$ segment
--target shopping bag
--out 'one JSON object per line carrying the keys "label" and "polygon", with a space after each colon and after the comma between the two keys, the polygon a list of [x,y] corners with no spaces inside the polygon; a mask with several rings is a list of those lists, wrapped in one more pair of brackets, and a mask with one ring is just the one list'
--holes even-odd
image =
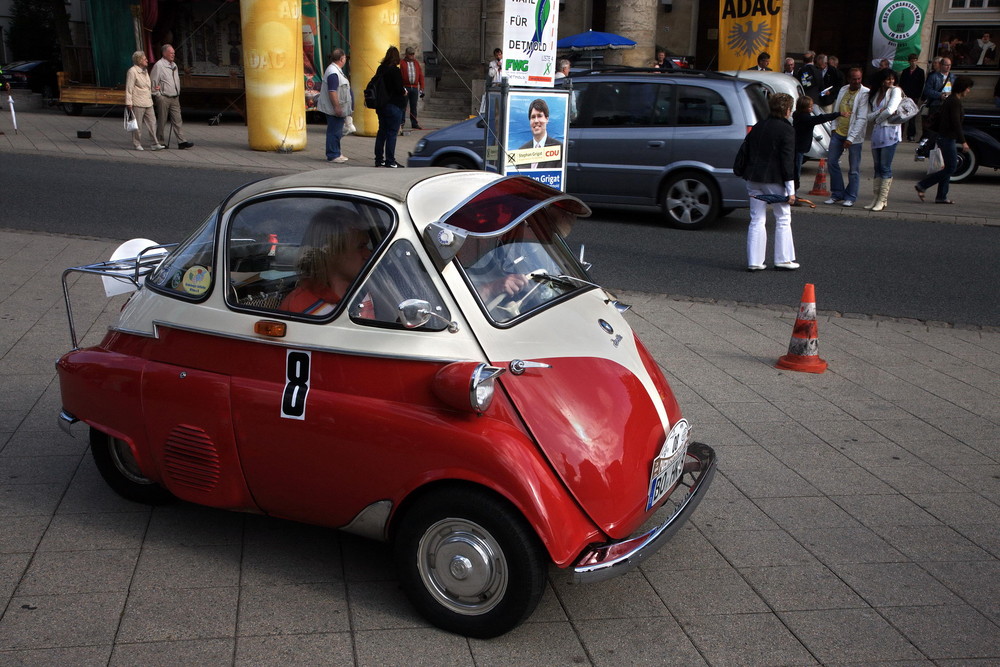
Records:
{"label": "shopping bag", "polygon": [[127,108],[126,108],[124,112],[124,127],[125,131],[130,133],[138,131],[138,125],[137,120],[132,112]]}
{"label": "shopping bag", "polygon": [[343,134],[345,136],[354,133],[357,131],[353,121],[353,116],[347,115],[345,119]]}
{"label": "shopping bag", "polygon": [[939,171],[944,168],[943,154],[940,148],[935,146],[929,153],[927,173],[934,173]]}

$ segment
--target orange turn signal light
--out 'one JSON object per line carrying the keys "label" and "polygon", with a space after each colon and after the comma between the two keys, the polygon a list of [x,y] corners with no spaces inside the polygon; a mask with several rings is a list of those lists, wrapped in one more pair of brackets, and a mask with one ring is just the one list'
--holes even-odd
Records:
{"label": "orange turn signal light", "polygon": [[259,335],[278,338],[286,336],[287,323],[269,320],[261,320],[254,323],[254,332]]}

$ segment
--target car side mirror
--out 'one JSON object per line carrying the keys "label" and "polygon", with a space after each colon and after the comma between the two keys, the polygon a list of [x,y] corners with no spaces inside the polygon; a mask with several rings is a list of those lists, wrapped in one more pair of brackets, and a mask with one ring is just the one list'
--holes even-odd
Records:
{"label": "car side mirror", "polygon": [[419,299],[406,299],[398,305],[398,311],[400,320],[404,327],[408,329],[413,329],[421,327],[428,323],[432,318],[436,318],[448,324],[448,331],[455,334],[458,330],[458,324],[454,321],[450,321],[432,310],[429,302]]}

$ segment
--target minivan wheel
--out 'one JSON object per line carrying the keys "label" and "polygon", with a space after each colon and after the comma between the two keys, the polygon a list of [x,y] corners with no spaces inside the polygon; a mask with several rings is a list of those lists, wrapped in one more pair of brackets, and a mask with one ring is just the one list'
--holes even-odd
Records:
{"label": "minivan wheel", "polygon": [[970,178],[976,173],[978,166],[978,162],[974,153],[971,149],[967,152],[958,151],[958,157],[955,171],[950,178],[950,182],[957,183],[962,182]]}
{"label": "minivan wheel", "polygon": [[447,155],[436,162],[434,166],[462,170],[474,170],[479,168],[468,158],[459,156]]}
{"label": "minivan wheel", "polygon": [[114,491],[126,499],[145,504],[161,504],[172,500],[173,496],[165,489],[144,476],[136,461],[128,444],[122,440],[114,438],[91,427],[90,434],[91,452],[98,470],[105,481]]}
{"label": "minivan wheel", "polygon": [[394,553],[399,577],[406,595],[417,610],[434,625],[447,631],[475,638],[492,638],[508,632],[528,617],[536,607],[544,591],[548,562],[547,556],[532,528],[511,504],[488,493],[471,489],[450,488],[421,500],[398,519],[398,530],[394,540]]}
{"label": "minivan wheel", "polygon": [[699,229],[717,218],[720,205],[715,183],[706,175],[696,172],[684,172],[672,176],[668,179],[663,189],[661,204],[670,225],[680,229]]}

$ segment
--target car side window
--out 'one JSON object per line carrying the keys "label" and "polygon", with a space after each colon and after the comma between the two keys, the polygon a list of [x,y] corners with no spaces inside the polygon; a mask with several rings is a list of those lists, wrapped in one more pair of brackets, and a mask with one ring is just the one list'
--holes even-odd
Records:
{"label": "car side window", "polygon": [[[432,318],[420,330],[440,331],[448,327],[451,317],[450,312],[431,280],[413,245],[403,238],[391,246],[356,293],[348,310],[352,319],[359,324],[396,328],[404,328],[398,321],[398,310],[401,303],[410,299],[420,299],[429,303],[431,311],[440,316]],[[370,308],[373,314],[368,317],[363,316],[366,308]]]}
{"label": "car side window", "polygon": [[677,126],[719,126],[732,124],[731,113],[722,96],[713,90],[699,86],[679,85],[677,93]]}
{"label": "car side window", "polygon": [[643,82],[603,82],[589,84],[584,90],[578,105],[579,115],[574,127],[624,127],[647,126],[662,124],[659,119],[663,113],[660,108],[663,103],[659,98],[662,94],[661,89],[666,87],[657,83]]}
{"label": "car side window", "polygon": [[194,301],[200,301],[208,296],[214,274],[214,260],[217,208],[190,237],[180,244],[159,264],[146,280],[146,284],[151,286],[156,291],[160,291],[173,297]]}
{"label": "car side window", "polygon": [[[228,284],[227,303],[241,309],[264,310],[300,319],[326,320],[340,313],[372,265],[372,259],[386,243],[393,224],[393,214],[382,205],[359,199],[300,195],[278,197],[251,202],[235,212],[230,220],[227,243]],[[363,318],[375,318],[371,300],[361,302],[356,314]]]}

